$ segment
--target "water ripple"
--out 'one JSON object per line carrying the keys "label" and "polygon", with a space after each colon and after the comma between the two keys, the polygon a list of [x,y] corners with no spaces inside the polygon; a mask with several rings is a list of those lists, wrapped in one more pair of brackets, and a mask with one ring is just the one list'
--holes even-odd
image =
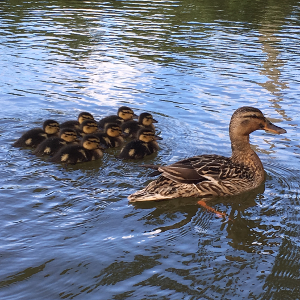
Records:
{"label": "water ripple", "polygon": [[[1,244],[0,297],[4,299],[82,298],[99,299],[99,290],[105,299],[250,299],[298,299],[299,282],[299,173],[296,167],[299,163],[299,67],[299,3],[295,0],[283,4],[245,1],[239,2],[168,1],[156,0],[91,2],[87,1],[53,1],[46,2],[3,2],[0,8],[1,94],[0,138]],[[267,175],[266,183],[258,189],[237,197],[217,199],[209,203],[214,209],[226,213],[227,218],[221,219],[198,205],[196,198],[129,205],[126,196],[150,182],[149,172],[139,164],[168,164],[190,156],[206,153],[214,153],[229,156],[231,152],[228,131],[228,124],[233,111],[244,104],[258,107],[275,123],[288,130],[284,137],[256,131],[251,135],[251,145],[262,159]],[[44,119],[56,119],[60,122],[76,118],[80,111],[90,111],[97,119],[116,112],[120,105],[130,105],[137,114],[148,110],[158,119],[157,130],[163,138],[160,151],[142,161],[121,161],[115,158],[119,150],[108,150],[100,162],[64,167],[33,156],[30,150],[12,148],[11,144],[26,130],[41,125]]]}

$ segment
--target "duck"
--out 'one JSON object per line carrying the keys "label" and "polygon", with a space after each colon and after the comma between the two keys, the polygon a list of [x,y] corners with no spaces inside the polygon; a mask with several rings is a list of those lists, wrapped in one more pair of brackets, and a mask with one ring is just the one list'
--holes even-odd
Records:
{"label": "duck", "polygon": [[78,163],[91,161],[99,159],[103,157],[103,150],[100,146],[100,139],[96,136],[92,134],[89,134],[84,136],[80,144],[75,144],[67,145],[61,148],[49,161],[57,163],[73,164],[73,165]]}
{"label": "duck", "polygon": [[159,136],[156,136],[152,129],[142,128],[137,133],[138,138],[129,142],[121,149],[120,153],[117,157],[117,158],[124,159],[141,159],[148,155],[150,155],[156,152],[160,149],[156,140],[161,139]]}
{"label": "duck", "polygon": [[140,114],[137,121],[133,120],[129,121],[126,122],[121,125],[122,131],[125,137],[132,138],[137,138],[137,133],[139,129],[143,128],[147,128],[153,130],[155,133],[155,128],[153,124],[154,123],[158,123],[158,121],[153,118],[152,114],[148,113],[149,112],[145,112]]}
{"label": "duck", "polygon": [[232,151],[231,157],[226,157],[214,154],[205,154],[184,159],[167,166],[145,165],[145,166],[156,170],[151,175],[155,176],[160,175],[158,178],[152,181],[144,188],[128,196],[129,202],[161,200],[179,198],[195,197],[207,200],[215,197],[219,197],[235,195],[257,188],[265,181],[265,172],[261,161],[256,153],[250,146],[249,139],[249,135],[256,130],[265,130],[273,133],[280,134],[286,133],[286,130],[271,123],[260,110],[254,107],[244,106],[234,111],[229,124],[229,133]]}
{"label": "duck", "polygon": [[59,131],[60,127],[58,122],[54,120],[50,119],[43,121],[43,128],[34,128],[26,132],[16,141],[13,144],[14,147],[29,147],[36,148],[41,142],[49,137],[57,135]]}
{"label": "duck", "polygon": [[69,128],[62,128],[59,133],[59,137],[56,137],[56,136],[48,138],[40,143],[37,147],[32,153],[38,156],[48,155],[53,156],[57,151],[58,153],[59,149],[68,144],[76,143],[78,141],[77,138],[77,133],[75,129]]}
{"label": "duck", "polygon": [[111,115],[103,118],[98,122],[99,128],[99,129],[103,130],[106,124],[109,123],[116,123],[120,125],[124,122],[126,122],[132,120],[137,116],[133,111],[132,109],[126,106],[122,106],[118,109],[117,114],[118,115]]}
{"label": "duck", "polygon": [[83,136],[87,134],[92,134],[97,132],[98,130],[98,125],[96,121],[94,120],[84,120],[80,125],[80,127],[78,131],[77,131],[79,136]]}
{"label": "duck", "polygon": [[123,144],[124,140],[122,136],[122,130],[120,126],[116,123],[107,123],[104,128],[104,132],[97,133],[95,134],[98,138],[99,136],[101,146],[105,147],[106,148],[113,148],[121,146]]}
{"label": "duck", "polygon": [[77,120],[69,120],[64,122],[60,124],[60,128],[72,128],[78,130],[80,129],[80,125],[81,125],[83,121],[88,120],[94,120],[94,118],[92,114],[88,112],[83,112],[79,113]]}

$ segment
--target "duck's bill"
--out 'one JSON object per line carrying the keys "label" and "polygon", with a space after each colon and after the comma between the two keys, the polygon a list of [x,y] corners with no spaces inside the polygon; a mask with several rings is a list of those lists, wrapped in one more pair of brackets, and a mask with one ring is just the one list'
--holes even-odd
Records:
{"label": "duck's bill", "polygon": [[157,135],[155,135],[154,138],[156,140],[163,140],[163,138]]}
{"label": "duck's bill", "polygon": [[155,119],[152,119],[153,124],[154,123],[158,123],[159,122]]}
{"label": "duck's bill", "polygon": [[275,125],[269,121],[267,121],[264,128],[263,129],[270,132],[280,134],[286,133],[286,130],[282,128]]}

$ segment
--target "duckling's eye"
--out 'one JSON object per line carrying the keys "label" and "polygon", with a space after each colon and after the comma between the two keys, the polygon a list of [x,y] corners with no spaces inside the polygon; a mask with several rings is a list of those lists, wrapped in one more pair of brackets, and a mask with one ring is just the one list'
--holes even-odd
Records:
{"label": "duckling's eye", "polygon": [[133,111],[123,111],[123,114],[133,114]]}

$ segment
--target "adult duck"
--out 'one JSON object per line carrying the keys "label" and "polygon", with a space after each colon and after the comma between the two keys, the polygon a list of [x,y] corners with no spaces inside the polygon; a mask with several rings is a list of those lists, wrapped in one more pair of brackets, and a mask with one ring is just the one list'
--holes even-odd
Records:
{"label": "adult duck", "polygon": [[287,131],[275,125],[268,121],[259,109],[251,107],[241,107],[234,112],[231,119],[229,127],[229,134],[231,142],[232,152],[231,158],[218,155],[202,155],[188,158],[167,166],[146,166],[156,169],[153,175],[162,174],[159,178],[153,181],[145,188],[136,192],[128,197],[131,202],[169,199],[181,197],[187,197],[210,198],[220,196],[235,195],[256,188],[264,182],[265,178],[265,172],[262,163],[257,155],[250,146],[249,139],[249,134],[256,130],[263,129],[275,133],[281,134]]}

